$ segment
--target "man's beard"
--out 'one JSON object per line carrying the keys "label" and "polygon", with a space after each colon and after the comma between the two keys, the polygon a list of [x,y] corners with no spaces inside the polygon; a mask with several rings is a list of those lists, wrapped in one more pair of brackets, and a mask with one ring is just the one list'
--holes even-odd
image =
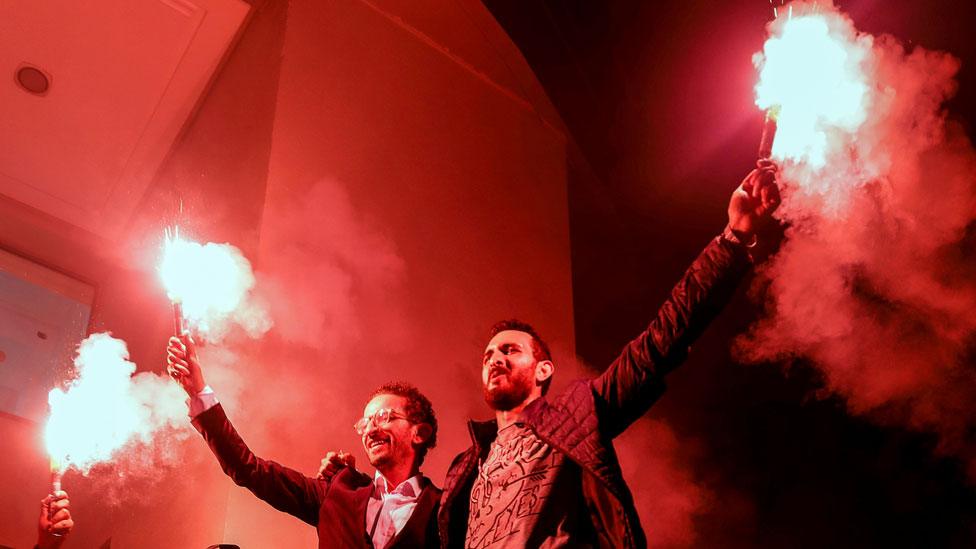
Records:
{"label": "man's beard", "polygon": [[383,436],[378,440],[386,440],[386,447],[384,451],[376,455],[371,451],[367,450],[366,453],[368,459],[373,467],[379,467],[390,464],[395,462],[396,458],[394,454],[393,437],[391,436]]}
{"label": "man's beard", "polygon": [[377,468],[390,464],[394,462],[394,456],[389,454],[385,454],[374,458],[372,456],[368,456],[370,463],[370,465]]}
{"label": "man's beard", "polygon": [[483,385],[483,390],[485,401],[493,410],[500,411],[507,411],[511,410],[525,402],[531,393],[533,385],[531,377],[519,378],[509,375],[510,383],[506,386],[497,386],[494,390],[489,390],[488,385]]}

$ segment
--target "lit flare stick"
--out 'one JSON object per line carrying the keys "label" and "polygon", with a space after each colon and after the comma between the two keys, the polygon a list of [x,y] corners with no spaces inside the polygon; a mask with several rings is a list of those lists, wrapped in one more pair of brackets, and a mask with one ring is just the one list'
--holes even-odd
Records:
{"label": "lit flare stick", "polygon": [[94,466],[124,458],[125,452],[135,449],[128,444],[137,442],[145,444],[152,442],[156,432],[164,427],[184,425],[185,421],[185,407],[181,405],[180,390],[165,378],[149,372],[136,373],[136,365],[130,361],[126,343],[104,332],[92,334],[79,344],[69,379],[48,392],[49,415],[44,430],[44,441],[50,458],[51,484],[53,491],[60,490],[62,473],[70,469],[86,476]]}
{"label": "lit flare stick", "polygon": [[49,419],[47,427],[45,431],[45,441],[49,457],[51,490],[51,494],[55,494],[62,489],[62,481],[67,463],[67,459],[64,438],[65,433],[61,432],[56,428],[52,428],[53,421]]}
{"label": "lit flare stick", "polygon": [[[172,303],[174,318],[174,330],[177,337],[181,336],[184,331],[184,318],[181,299],[173,294],[171,290],[168,293]],[[164,254],[170,253],[171,248],[178,245],[179,237],[179,227],[175,225],[171,231],[168,227],[164,229],[164,237],[165,241],[164,248]]]}
{"label": "lit flare stick", "polygon": [[[55,495],[62,490],[62,479],[64,471],[60,464],[60,460],[52,455],[50,459],[51,473],[51,485],[52,487],[51,494]],[[49,507],[48,512],[48,521],[52,519],[54,512]],[[56,537],[62,537],[64,534],[52,532],[50,534]]]}
{"label": "lit flare stick", "polygon": [[221,244],[210,242],[202,244],[184,238],[177,227],[163,231],[165,238],[162,257],[158,269],[159,276],[174,309],[174,327],[177,337],[188,331],[205,338],[214,337],[219,338],[231,323],[247,314],[247,299],[255,281],[250,265],[239,249],[227,243]]}
{"label": "lit flare stick", "polygon": [[174,314],[174,327],[175,335],[179,336],[184,333],[184,327],[182,307],[181,303],[178,301],[174,301],[172,302]]}
{"label": "lit flare stick", "polygon": [[[772,149],[777,129],[777,121],[780,109],[778,105],[772,105],[765,110],[765,114],[762,134],[757,155],[759,159],[770,159],[772,155]],[[768,0],[773,10],[773,18],[777,19],[779,15],[777,7],[772,0]],[[789,11],[790,19],[792,18],[792,4]],[[785,0],[780,0],[779,4],[782,6]]]}
{"label": "lit flare stick", "polygon": [[52,486],[52,495],[62,490],[62,480],[64,471],[61,465],[60,459],[52,455],[50,458],[51,480]]}
{"label": "lit flare stick", "polygon": [[44,431],[44,440],[49,459],[51,495],[62,490],[62,482],[64,474],[69,466],[86,465],[96,453],[95,449],[99,444],[101,437],[84,429],[90,419],[80,412],[89,410],[95,407],[75,404],[69,394],[71,388],[53,388],[48,395],[50,413]]}
{"label": "lit flare stick", "polygon": [[777,120],[779,111],[778,107],[774,106],[766,110],[765,118],[758,154],[759,159],[769,159],[772,155],[772,149],[777,129]]}
{"label": "lit flare stick", "polygon": [[770,24],[770,37],[765,43],[762,52],[753,57],[760,74],[756,89],[756,105],[767,110],[766,133],[776,137],[774,146],[772,137],[763,140],[760,156],[767,151],[779,160],[789,160],[815,170],[825,167],[830,157],[842,150],[842,137],[854,134],[866,118],[866,102],[869,89],[863,63],[871,44],[843,30],[829,15],[820,12],[817,5],[806,2],[794,2],[789,5],[789,16],[777,19]]}

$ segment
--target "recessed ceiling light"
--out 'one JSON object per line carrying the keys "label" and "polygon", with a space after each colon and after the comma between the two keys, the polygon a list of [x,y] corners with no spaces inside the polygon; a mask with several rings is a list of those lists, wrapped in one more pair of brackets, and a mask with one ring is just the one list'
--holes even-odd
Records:
{"label": "recessed ceiling light", "polygon": [[44,95],[49,91],[51,80],[48,74],[40,68],[30,65],[24,64],[19,67],[15,73],[15,79],[19,86],[26,91],[35,95]]}

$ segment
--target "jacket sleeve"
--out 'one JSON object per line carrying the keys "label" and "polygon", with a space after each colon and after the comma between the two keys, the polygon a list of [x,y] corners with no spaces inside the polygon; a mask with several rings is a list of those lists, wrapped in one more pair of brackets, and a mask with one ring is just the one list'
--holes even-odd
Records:
{"label": "jacket sleeve", "polygon": [[683,362],[687,356],[690,344],[702,333],[709,322],[723,308],[752,264],[744,247],[716,236],[700,254],[684,274],[645,331],[625,346],[620,355],[603,374],[590,382],[597,400],[601,431],[612,438],[618,435],[643,414],[665,390],[664,376]]}
{"label": "jacket sleeve", "polygon": [[308,477],[299,472],[272,461],[262,459],[253,454],[225,415],[222,405],[218,404],[193,418],[192,423],[203,436],[226,474],[238,485],[246,488],[276,509],[290,514],[313,526],[318,525],[319,509],[326,490],[326,482]]}

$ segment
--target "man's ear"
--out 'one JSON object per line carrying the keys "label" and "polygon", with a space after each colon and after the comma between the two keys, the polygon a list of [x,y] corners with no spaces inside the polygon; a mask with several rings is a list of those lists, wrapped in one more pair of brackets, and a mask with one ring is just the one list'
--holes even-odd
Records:
{"label": "man's ear", "polygon": [[413,438],[412,443],[419,446],[424,444],[431,439],[433,429],[429,424],[423,423],[417,425]]}
{"label": "man's ear", "polygon": [[554,373],[555,368],[553,362],[549,360],[537,361],[535,372],[535,378],[537,383],[541,384],[550,378]]}

